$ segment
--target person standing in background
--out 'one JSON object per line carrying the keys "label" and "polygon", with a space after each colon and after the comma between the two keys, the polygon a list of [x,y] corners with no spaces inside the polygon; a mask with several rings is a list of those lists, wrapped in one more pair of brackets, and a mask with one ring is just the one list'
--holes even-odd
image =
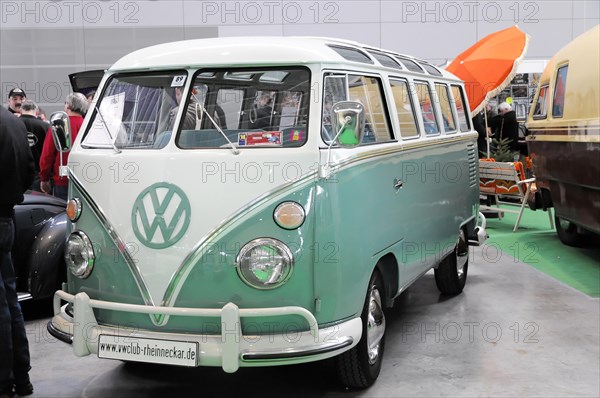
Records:
{"label": "person standing in background", "polygon": [[501,117],[500,126],[497,132],[496,138],[500,140],[501,138],[505,138],[509,139],[508,145],[511,151],[519,151],[518,142],[519,128],[519,124],[516,117],[516,112],[512,109],[511,105],[506,102],[502,102],[498,107],[499,116]]}
{"label": "person standing in background", "polygon": [[91,105],[93,101],[95,94],[96,94],[96,90],[91,90],[86,96],[88,103],[88,108],[92,106]]}
{"label": "person standing in background", "polygon": [[38,107],[38,110],[37,117],[41,120],[49,124],[49,122],[46,114],[44,110],[40,107]]}
{"label": "person standing in background", "polygon": [[0,106],[0,169],[4,174],[0,182],[0,251],[0,397],[13,397],[15,392],[21,396],[33,394],[33,387],[29,379],[30,363],[30,357],[28,341],[23,318],[16,290],[16,278],[11,256],[11,252],[15,236],[15,229],[13,219],[15,205],[22,202],[24,198],[23,194],[32,183],[35,172],[33,158],[27,140],[27,134],[24,124],[7,110]]}
{"label": "person standing in background", "polygon": [[254,114],[255,119],[250,121],[250,128],[255,129],[270,129],[271,124],[271,120],[273,109],[271,105],[272,99],[270,95],[266,93],[260,94],[260,96],[252,111]]}
{"label": "person standing in background", "polygon": [[21,115],[20,119],[25,125],[30,148],[34,159],[35,164],[36,176],[30,189],[36,191],[41,192],[39,174],[40,170],[39,163],[45,139],[47,132],[50,127],[47,123],[36,117],[38,109],[37,105],[32,100],[24,100],[21,106]]}
{"label": "person standing in background", "polygon": [[[62,164],[66,166],[68,159],[68,152],[63,153],[59,153],[55,146],[52,134],[46,134],[42,152],[40,159],[40,189],[44,192],[66,200],[68,195],[68,178],[60,176],[59,171],[62,157]],[[71,129],[71,142],[75,140],[84,120],[83,116],[87,112],[88,104],[86,97],[80,93],[72,93],[67,96],[65,104],[65,111],[69,117]],[[51,186],[50,178],[53,178],[54,187]]]}
{"label": "person standing in background", "polygon": [[479,154],[479,158],[487,158],[488,142],[491,136],[491,127],[489,127],[496,116],[497,116],[493,110],[492,106],[490,104],[486,104],[485,108],[472,118],[474,128],[478,133],[478,137],[477,141]]}
{"label": "person standing in background", "polygon": [[20,116],[22,102],[26,99],[25,93],[22,89],[17,87],[12,89],[9,93],[8,98],[8,105],[7,109],[16,116]]}

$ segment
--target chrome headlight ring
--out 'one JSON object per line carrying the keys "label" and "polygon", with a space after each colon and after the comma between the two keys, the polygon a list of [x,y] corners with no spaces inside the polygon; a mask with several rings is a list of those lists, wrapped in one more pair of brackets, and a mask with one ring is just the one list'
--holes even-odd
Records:
{"label": "chrome headlight ring", "polygon": [[88,277],[92,272],[95,261],[95,256],[92,243],[88,236],[82,231],[74,231],[69,237],[66,243],[64,255],[66,264],[70,271],[75,277],[83,279]]}
{"label": "chrome headlight ring", "polygon": [[286,283],[292,275],[294,262],[293,255],[290,249],[281,241],[271,238],[258,238],[247,243],[240,251],[236,259],[238,276],[248,285],[259,290],[265,290],[274,289]]}

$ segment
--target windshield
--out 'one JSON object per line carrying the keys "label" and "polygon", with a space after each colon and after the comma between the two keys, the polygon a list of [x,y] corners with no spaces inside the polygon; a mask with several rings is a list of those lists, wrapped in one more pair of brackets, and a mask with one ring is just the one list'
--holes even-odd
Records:
{"label": "windshield", "polygon": [[116,75],[110,79],[102,96],[97,102],[91,121],[82,142],[83,147],[110,147],[114,144],[118,148],[156,148],[161,146],[162,140],[168,136],[173,124],[177,106],[176,90],[181,89],[185,84],[187,77],[187,72],[182,70],[166,72],[138,74]]}
{"label": "windshield", "polygon": [[176,142],[180,148],[217,148],[234,146],[239,148],[262,147],[300,147],[306,142],[310,85],[310,72],[304,68],[252,68],[254,69],[203,70],[195,76],[192,89],[185,105],[185,115],[181,119]]}
{"label": "windshield", "polygon": [[234,69],[203,70],[196,73],[188,96],[188,72],[183,70],[175,71],[114,75],[108,82],[102,96],[98,101],[82,143],[83,147],[94,147],[128,149],[159,149],[166,146],[174,132],[178,132],[176,142],[180,148],[263,147],[299,147],[307,141],[307,134],[310,72],[304,68],[255,68],[251,70]]}

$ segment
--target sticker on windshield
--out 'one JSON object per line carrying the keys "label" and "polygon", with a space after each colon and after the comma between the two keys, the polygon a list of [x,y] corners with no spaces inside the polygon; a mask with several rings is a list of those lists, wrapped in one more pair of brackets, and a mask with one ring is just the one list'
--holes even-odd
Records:
{"label": "sticker on windshield", "polygon": [[295,129],[292,129],[290,132],[289,141],[303,141],[304,130]]}
{"label": "sticker on windshield", "polygon": [[282,144],[282,131],[273,131],[269,132],[256,132],[238,133],[238,145],[241,146],[258,146],[256,145],[281,146]]}
{"label": "sticker on windshield", "polygon": [[173,80],[171,84],[171,87],[180,87],[184,86],[187,76],[185,75],[180,75],[178,76],[174,76]]}
{"label": "sticker on windshield", "polygon": [[125,92],[110,96],[104,97],[95,116],[93,124],[83,141],[83,145],[105,147],[114,145],[118,135],[121,130],[123,114],[125,102]]}

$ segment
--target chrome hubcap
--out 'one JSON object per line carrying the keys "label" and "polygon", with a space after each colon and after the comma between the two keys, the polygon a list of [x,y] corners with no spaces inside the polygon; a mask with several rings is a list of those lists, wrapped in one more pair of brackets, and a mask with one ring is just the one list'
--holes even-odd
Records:
{"label": "chrome hubcap", "polygon": [[383,311],[382,303],[379,291],[375,286],[372,286],[370,290],[368,311],[367,318],[367,346],[369,362],[372,366],[377,361],[380,352],[381,342],[385,332],[385,317]]}
{"label": "chrome hubcap", "polygon": [[463,230],[461,229],[459,233],[459,237],[456,248],[456,263],[458,278],[462,278],[464,274],[464,268],[468,261],[468,246],[465,235]]}

